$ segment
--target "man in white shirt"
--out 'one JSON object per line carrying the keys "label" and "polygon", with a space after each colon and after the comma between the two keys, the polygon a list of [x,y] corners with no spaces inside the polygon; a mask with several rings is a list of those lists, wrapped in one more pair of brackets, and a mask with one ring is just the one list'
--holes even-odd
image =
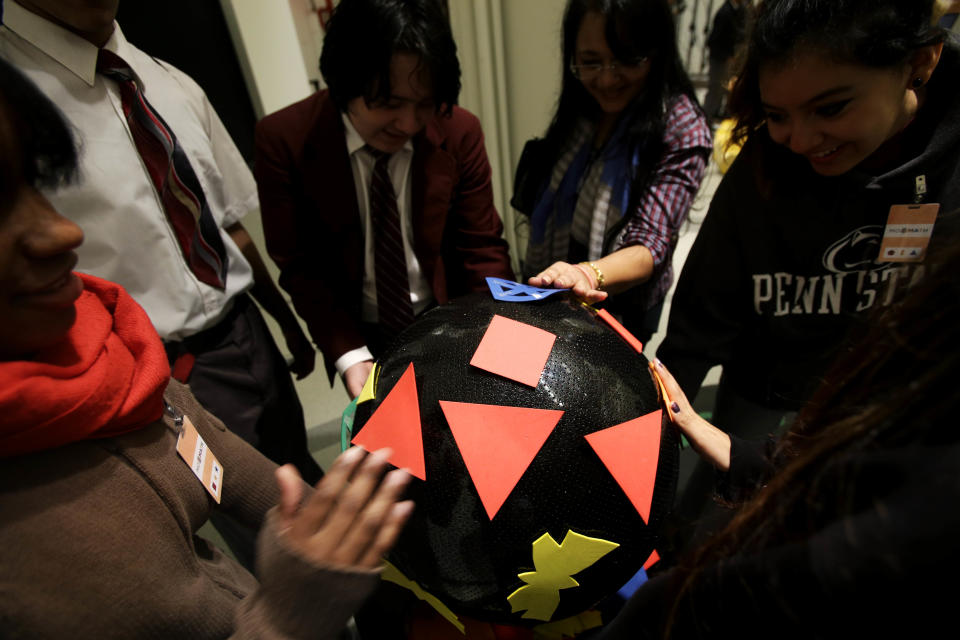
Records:
{"label": "man in white shirt", "polygon": [[[79,183],[45,194],[59,211],[81,225],[87,238],[79,251],[79,270],[122,284],[145,309],[167,346],[175,376],[189,383],[198,399],[229,427],[278,463],[293,462],[308,482],[316,482],[322,473],[307,451],[302,410],[285,363],[247,292],[278,320],[296,360],[293,369],[301,376],[312,371],[314,351],[267,273],[262,260],[240,220],[258,204],[255,184],[247,167],[202,90],[185,74],[129,45],[114,20],[119,0],[6,0],[0,34],[0,55],[16,66],[56,103],[77,130],[81,155]],[[126,120],[119,82],[96,72],[101,48],[115,54],[132,70],[142,95],[176,137],[202,190],[225,253],[226,272],[221,286],[213,286],[198,278],[185,259],[183,249]]]}

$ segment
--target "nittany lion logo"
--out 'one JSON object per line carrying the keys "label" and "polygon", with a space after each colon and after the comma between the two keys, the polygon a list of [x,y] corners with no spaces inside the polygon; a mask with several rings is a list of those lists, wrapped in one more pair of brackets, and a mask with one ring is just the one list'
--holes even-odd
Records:
{"label": "nittany lion logo", "polygon": [[825,269],[835,273],[847,273],[857,271],[879,269],[888,266],[876,262],[883,231],[883,227],[879,225],[867,225],[854,230],[849,233],[829,247],[824,254],[822,262]]}

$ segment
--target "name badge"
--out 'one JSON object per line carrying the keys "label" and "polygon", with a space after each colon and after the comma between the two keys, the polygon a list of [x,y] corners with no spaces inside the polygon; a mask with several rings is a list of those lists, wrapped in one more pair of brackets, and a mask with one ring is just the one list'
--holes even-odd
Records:
{"label": "name badge", "polygon": [[924,258],[939,210],[940,205],[936,203],[927,204],[895,205],[891,207],[881,244],[877,262],[921,262]]}
{"label": "name badge", "polygon": [[223,480],[223,469],[217,458],[209,448],[192,423],[188,416],[183,416],[182,428],[176,446],[178,454],[190,467],[194,474],[218,504],[220,503]]}

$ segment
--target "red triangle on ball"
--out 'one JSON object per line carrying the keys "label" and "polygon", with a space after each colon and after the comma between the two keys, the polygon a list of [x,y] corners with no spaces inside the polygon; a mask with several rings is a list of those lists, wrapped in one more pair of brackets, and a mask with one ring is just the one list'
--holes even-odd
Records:
{"label": "red triangle on ball", "polygon": [[422,480],[426,480],[422,432],[414,366],[412,362],[401,377],[357,435],[350,442],[370,452],[386,447],[392,449],[393,453],[389,460],[394,466],[405,469],[414,476]]}
{"label": "red triangle on ball", "polygon": [[439,401],[468,471],[488,516],[491,520],[509,496],[563,415],[564,411],[532,408]]}
{"label": "red triangle on ball", "polygon": [[660,447],[662,409],[646,415],[585,436],[588,442],[600,458],[645,522],[649,524],[650,512],[656,478]]}

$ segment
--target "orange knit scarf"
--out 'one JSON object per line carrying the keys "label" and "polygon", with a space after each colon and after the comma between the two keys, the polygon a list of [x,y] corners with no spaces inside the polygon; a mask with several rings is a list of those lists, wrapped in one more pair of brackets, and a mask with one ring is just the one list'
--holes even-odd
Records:
{"label": "orange knit scarf", "polygon": [[120,285],[79,273],[86,289],[76,302],[77,320],[67,335],[60,343],[37,354],[32,361],[0,361],[0,457],[9,457],[54,448],[84,439],[108,437],[138,429],[161,417],[163,410],[162,394],[166,387],[170,372],[163,345],[145,312]]}

